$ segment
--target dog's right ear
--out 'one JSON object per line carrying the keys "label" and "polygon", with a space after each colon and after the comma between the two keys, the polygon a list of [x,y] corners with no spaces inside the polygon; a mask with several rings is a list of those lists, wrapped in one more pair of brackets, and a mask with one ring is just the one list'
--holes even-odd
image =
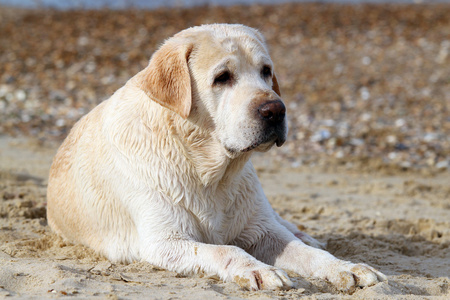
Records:
{"label": "dog's right ear", "polygon": [[168,41],[159,50],[154,53],[147,68],[140,72],[137,77],[139,87],[153,100],[165,107],[175,112],[185,119],[189,116],[192,102],[190,74],[188,67],[188,59],[194,45],[187,43],[181,43],[177,41]]}

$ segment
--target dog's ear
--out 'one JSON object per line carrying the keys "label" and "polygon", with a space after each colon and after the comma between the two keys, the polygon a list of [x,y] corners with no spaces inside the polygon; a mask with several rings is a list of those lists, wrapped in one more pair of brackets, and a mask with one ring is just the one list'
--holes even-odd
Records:
{"label": "dog's ear", "polygon": [[272,78],[273,84],[272,83],[272,88],[275,92],[276,93],[279,95],[277,96],[281,96],[281,94],[277,79],[275,73],[274,73]]}
{"label": "dog's ear", "polygon": [[166,42],[158,51],[154,53],[147,68],[143,70],[138,80],[141,89],[153,100],[165,107],[175,112],[185,119],[189,116],[192,102],[190,73],[188,67],[188,59],[194,45],[188,43],[172,42]]}

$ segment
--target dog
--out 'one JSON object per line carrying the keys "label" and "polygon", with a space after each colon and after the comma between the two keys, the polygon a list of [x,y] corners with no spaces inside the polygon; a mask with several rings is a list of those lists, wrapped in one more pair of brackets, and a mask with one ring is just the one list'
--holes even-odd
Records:
{"label": "dog", "polygon": [[53,161],[48,182],[48,222],[53,231],[67,240],[88,246],[114,262],[144,261],[169,270],[185,274],[200,272],[218,276],[224,281],[231,281],[248,290],[271,289],[289,289],[294,285],[283,268],[305,277],[315,277],[329,281],[340,290],[349,292],[358,287],[370,286],[387,279],[385,275],[365,264],[355,264],[338,259],[320,248],[320,243],[280,217],[270,206],[250,160],[254,151],[267,151],[274,145],[281,146],[287,138],[286,110],[264,38],[257,30],[242,25],[214,24],[189,28],[171,37],[153,54],[147,67],[133,77],[121,88],[77,122],[59,149]]}

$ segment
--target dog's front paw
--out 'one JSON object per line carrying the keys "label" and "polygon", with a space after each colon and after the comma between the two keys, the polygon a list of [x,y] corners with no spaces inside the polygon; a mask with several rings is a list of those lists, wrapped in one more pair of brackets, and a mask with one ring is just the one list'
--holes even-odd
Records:
{"label": "dog's front paw", "polygon": [[358,287],[362,287],[371,286],[379,282],[388,280],[386,276],[377,270],[365,264],[355,264],[348,262],[340,261],[336,264],[332,264],[326,271],[325,278],[340,290],[346,292],[352,293]]}
{"label": "dog's front paw", "polygon": [[281,289],[285,290],[289,289],[293,287],[293,283],[288,276],[283,270],[277,268],[271,267],[261,267],[259,268],[253,268],[248,270],[244,270],[242,273],[238,274],[233,277],[233,281],[235,282],[243,288],[247,290],[257,290],[268,289],[272,290]]}

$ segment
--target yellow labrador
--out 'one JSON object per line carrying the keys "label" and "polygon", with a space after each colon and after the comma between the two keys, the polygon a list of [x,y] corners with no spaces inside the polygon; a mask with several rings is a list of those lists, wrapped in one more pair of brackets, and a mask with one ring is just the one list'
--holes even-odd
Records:
{"label": "yellow labrador", "polygon": [[285,142],[287,129],[284,106],[263,35],[247,26],[218,24],[189,28],[168,39],[152,57],[148,66],[132,78],[109,99],[99,105],[76,124],[54,158],[48,185],[48,220],[52,229],[67,240],[87,245],[113,261],[129,262],[140,260],[181,273],[204,272],[217,275],[225,281],[234,281],[248,290],[291,288],[293,283],[282,269],[292,270],[303,276],[326,279],[345,292],[360,286],[369,286],[387,278],[372,267],[340,260],[325,251],[308,245],[319,246],[318,242],[285,221],[271,208],[249,159],[253,151],[266,151],[274,145],[280,146]]}

